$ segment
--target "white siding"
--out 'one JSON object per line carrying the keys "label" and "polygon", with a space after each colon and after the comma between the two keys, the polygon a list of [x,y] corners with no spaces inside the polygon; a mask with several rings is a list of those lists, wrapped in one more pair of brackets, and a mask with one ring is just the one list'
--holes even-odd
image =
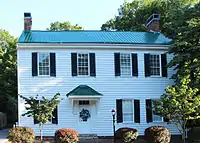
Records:
{"label": "white siding", "polygon": [[[172,69],[168,69],[168,78],[160,77],[144,77],[144,53],[162,53],[165,51],[145,50],[120,50],[110,49],[104,50],[84,49],[78,49],[74,50],[69,48],[67,49],[48,49],[47,47],[44,49],[20,49],[20,46],[18,49],[18,70],[19,94],[28,97],[38,95],[47,97],[51,97],[59,92],[64,100],[58,105],[58,125],[44,125],[44,136],[53,136],[57,128],[72,128],[78,130],[79,127],[77,123],[78,121],[77,115],[73,113],[73,109],[71,101],[66,96],[67,93],[79,85],[85,84],[91,87],[103,95],[99,102],[99,106],[97,114],[92,117],[91,126],[91,132],[100,136],[112,136],[113,134],[112,119],[111,110],[116,107],[116,99],[120,99],[127,98],[140,100],[141,124],[135,123],[123,124],[125,123],[116,124],[116,128],[123,127],[132,127],[137,129],[140,135],[143,135],[146,128],[152,125],[166,125],[170,130],[172,134],[179,134],[178,130],[172,125],[168,125],[164,123],[146,123],[146,114],[145,99],[155,98],[159,98],[164,91],[165,87],[173,82],[168,79],[170,78],[172,73]],[[71,77],[71,52],[91,52],[95,53],[96,61],[96,77]],[[56,52],[56,77],[32,77],[32,62],[31,58],[32,52]],[[138,53],[138,77],[115,77],[114,72],[114,52],[123,52]],[[38,125],[34,125],[33,118],[24,117],[20,116],[24,112],[24,108],[22,99],[19,99],[19,121],[20,126],[28,126],[34,129],[39,136],[39,130]],[[168,54],[168,63],[171,58]]]}

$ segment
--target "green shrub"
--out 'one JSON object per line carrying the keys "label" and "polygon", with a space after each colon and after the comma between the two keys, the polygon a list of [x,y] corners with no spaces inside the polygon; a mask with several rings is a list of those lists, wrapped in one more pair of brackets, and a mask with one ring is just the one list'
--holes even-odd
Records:
{"label": "green shrub", "polygon": [[130,143],[137,139],[138,135],[138,133],[136,129],[132,128],[119,128],[116,132],[116,138],[119,139],[124,143]]}
{"label": "green shrub", "polygon": [[78,132],[72,129],[67,128],[63,128],[58,130],[55,132],[55,137],[56,143],[78,143],[79,139],[78,141]]}
{"label": "green shrub", "polygon": [[8,138],[11,143],[33,143],[35,138],[35,134],[33,130],[31,128],[23,127],[15,127],[11,129],[10,129],[8,133]]}
{"label": "green shrub", "polygon": [[166,127],[160,126],[154,126],[150,127],[146,129],[145,130],[145,138],[148,143],[169,143],[171,138],[171,136],[170,132]]}

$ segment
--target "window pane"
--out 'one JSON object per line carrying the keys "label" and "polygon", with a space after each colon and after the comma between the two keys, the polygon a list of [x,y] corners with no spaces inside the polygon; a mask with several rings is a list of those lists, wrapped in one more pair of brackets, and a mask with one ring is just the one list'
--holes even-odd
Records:
{"label": "window pane", "polygon": [[120,65],[121,75],[131,75],[131,64],[130,59],[131,61],[130,56],[130,54],[122,54],[124,53],[120,54]]}
{"label": "window pane", "polygon": [[78,54],[78,75],[88,75],[88,54]]}
{"label": "window pane", "polygon": [[160,60],[159,55],[150,55],[150,65],[151,73],[150,71],[151,75],[160,75]]}
{"label": "window pane", "polygon": [[123,117],[123,121],[133,121],[133,115],[131,114],[124,114]]}
{"label": "window pane", "polygon": [[153,115],[153,120],[154,122],[159,121],[161,122],[162,121],[162,117],[158,115]]}
{"label": "window pane", "polygon": [[49,58],[50,60],[49,53],[39,53],[39,75],[49,75],[50,73],[49,72],[50,66],[50,62]]}
{"label": "window pane", "polygon": [[123,105],[122,103],[123,109],[123,121],[126,121],[124,122],[129,121],[133,121],[133,109],[132,100],[123,100]]}

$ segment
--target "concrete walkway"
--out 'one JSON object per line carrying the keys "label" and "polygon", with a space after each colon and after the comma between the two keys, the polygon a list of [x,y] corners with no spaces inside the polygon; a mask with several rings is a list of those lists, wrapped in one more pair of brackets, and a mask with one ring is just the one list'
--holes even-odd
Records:
{"label": "concrete walkway", "polygon": [[8,141],[7,137],[9,129],[2,129],[4,130],[0,130],[0,143],[6,143]]}

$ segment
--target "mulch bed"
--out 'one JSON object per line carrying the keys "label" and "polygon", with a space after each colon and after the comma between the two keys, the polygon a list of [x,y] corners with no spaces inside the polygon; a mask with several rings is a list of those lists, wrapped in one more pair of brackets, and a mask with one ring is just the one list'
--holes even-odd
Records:
{"label": "mulch bed", "polygon": [[[94,139],[80,140],[80,143],[112,143],[114,142],[112,138],[111,137],[105,138],[107,137],[101,137],[98,139]],[[183,141],[182,141],[180,136],[172,136],[172,142],[170,143],[183,143]],[[43,139],[45,142],[46,143],[55,143],[54,137],[43,137]],[[137,137],[139,138],[133,143],[146,143],[146,142],[142,136]],[[39,141],[39,137],[36,137],[36,139],[35,143],[40,143]],[[121,142],[120,140],[116,140],[116,142],[114,143],[121,143]]]}

